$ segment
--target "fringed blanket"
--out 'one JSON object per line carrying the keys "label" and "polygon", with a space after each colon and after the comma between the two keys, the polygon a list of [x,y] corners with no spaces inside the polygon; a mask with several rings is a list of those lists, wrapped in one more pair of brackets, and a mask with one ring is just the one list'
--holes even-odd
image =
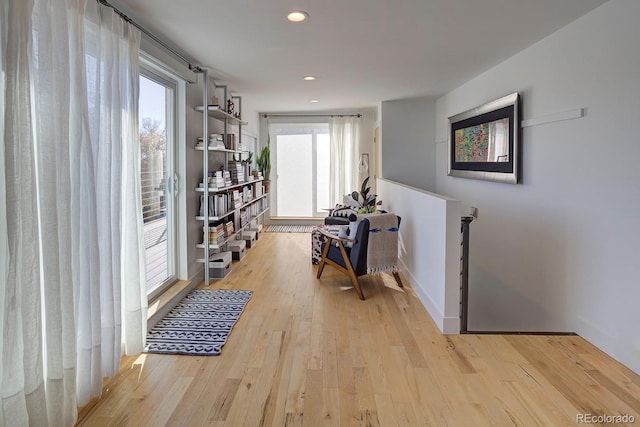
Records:
{"label": "fringed blanket", "polygon": [[397,272],[398,248],[398,217],[394,214],[389,213],[367,216],[370,226],[369,228],[367,258],[367,274],[387,272]]}

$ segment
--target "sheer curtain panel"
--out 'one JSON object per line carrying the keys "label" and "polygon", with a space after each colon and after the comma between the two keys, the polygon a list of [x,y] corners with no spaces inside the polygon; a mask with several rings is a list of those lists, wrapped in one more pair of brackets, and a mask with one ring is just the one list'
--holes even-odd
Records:
{"label": "sheer curtain panel", "polygon": [[0,246],[8,250],[0,252],[0,302],[2,306],[0,353],[0,425],[72,426],[77,418],[76,408],[102,392],[102,378],[117,374],[123,350],[131,354],[142,351],[146,324],[146,303],[139,177],[139,152],[137,124],[139,31],[93,0],[0,0],[3,78],[1,111],[4,124],[4,144],[0,168]]}
{"label": "sheer curtain panel", "polygon": [[360,118],[355,116],[332,116],[329,120],[330,150],[330,200],[331,204],[342,203],[343,195],[350,194],[355,190],[359,190],[357,165],[358,157],[360,134]]}

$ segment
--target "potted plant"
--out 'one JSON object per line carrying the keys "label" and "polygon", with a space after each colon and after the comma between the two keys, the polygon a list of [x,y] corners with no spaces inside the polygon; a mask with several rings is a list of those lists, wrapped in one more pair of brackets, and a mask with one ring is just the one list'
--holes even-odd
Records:
{"label": "potted plant", "polygon": [[351,195],[352,199],[357,203],[358,209],[358,213],[372,213],[376,211],[376,206],[382,204],[382,201],[375,202],[377,195],[373,194],[369,194],[371,189],[368,184],[370,177],[368,177],[363,181],[360,192],[354,191]]}
{"label": "potted plant", "polygon": [[263,175],[264,181],[265,192],[268,193],[270,189],[270,172],[271,168],[270,153],[270,134],[267,137],[267,146],[263,147],[259,155],[256,160],[257,166]]}

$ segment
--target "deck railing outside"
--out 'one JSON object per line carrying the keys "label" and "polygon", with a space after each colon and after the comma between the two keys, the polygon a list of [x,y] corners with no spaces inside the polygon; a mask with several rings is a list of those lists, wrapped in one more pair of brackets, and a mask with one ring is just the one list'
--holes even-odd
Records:
{"label": "deck railing outside", "polygon": [[168,274],[167,269],[167,232],[166,209],[166,177],[164,171],[143,171],[141,174],[141,193],[143,213],[144,233],[146,260],[146,284],[147,292],[166,279]]}

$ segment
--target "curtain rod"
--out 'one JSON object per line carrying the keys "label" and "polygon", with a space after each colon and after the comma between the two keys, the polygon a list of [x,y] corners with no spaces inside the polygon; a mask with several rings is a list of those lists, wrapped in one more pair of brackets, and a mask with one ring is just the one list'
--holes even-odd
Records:
{"label": "curtain rod", "polygon": [[193,64],[191,60],[187,59],[183,55],[172,48],[163,41],[148,31],[110,3],[106,0],[95,0],[99,3],[110,8],[126,22],[128,22],[150,38],[156,43],[180,60],[186,64],[191,71],[198,73],[202,72],[202,68],[200,66]]}
{"label": "curtain rod", "polygon": [[290,118],[305,117],[358,117],[358,118],[362,116],[362,114],[304,114],[267,114],[265,113],[261,115],[265,118],[274,117]]}

